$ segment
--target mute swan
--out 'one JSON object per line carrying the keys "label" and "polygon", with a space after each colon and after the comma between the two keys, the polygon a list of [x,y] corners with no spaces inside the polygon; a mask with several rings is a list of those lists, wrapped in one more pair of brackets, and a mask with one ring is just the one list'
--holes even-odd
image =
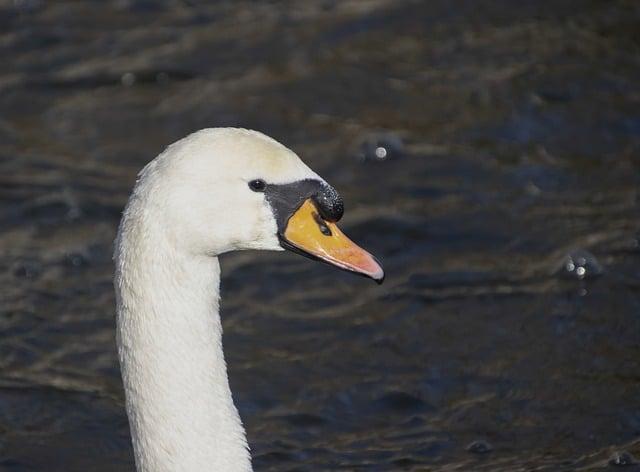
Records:
{"label": "mute swan", "polygon": [[217,256],[230,251],[246,249],[290,250],[381,282],[384,276],[382,269],[372,256],[349,240],[334,224],[343,214],[343,203],[336,191],[302,162],[296,154],[274,140],[258,132],[240,129],[220,128],[201,130],[171,145],[141,171],[122,218],[115,244],[115,285],[117,305],[117,342],[137,470],[147,472],[207,471],[228,472],[252,470],[245,433],[230,390],[221,341],[222,331],[219,311],[220,269]]}

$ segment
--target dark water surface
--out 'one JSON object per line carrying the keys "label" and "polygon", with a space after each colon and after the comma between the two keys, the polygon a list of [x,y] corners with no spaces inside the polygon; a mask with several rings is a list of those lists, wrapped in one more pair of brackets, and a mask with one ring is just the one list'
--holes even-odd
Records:
{"label": "dark water surface", "polygon": [[199,128],[232,125],[259,129],[290,146],[343,193],[347,203],[343,229],[382,259],[389,277],[382,287],[290,254],[243,253],[223,257],[223,318],[232,389],[247,430],[256,470],[363,470],[504,471],[601,470],[640,458],[640,265],[638,191],[640,163],[640,4],[636,1],[321,1],[305,2],[79,1],[0,0],[0,471],[131,471],[133,464],[115,351],[111,251],[119,216],[138,169],[171,142]]}

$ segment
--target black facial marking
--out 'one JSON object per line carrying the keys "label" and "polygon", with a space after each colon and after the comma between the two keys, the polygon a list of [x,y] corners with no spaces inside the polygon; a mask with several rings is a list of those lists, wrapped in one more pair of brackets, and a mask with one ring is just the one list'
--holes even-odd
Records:
{"label": "black facial marking", "polygon": [[322,217],[326,220],[332,222],[337,222],[342,218],[344,211],[344,207],[343,200],[334,188],[325,184],[322,187],[322,191],[317,193],[314,197],[314,200]]}
{"label": "black facial marking", "polygon": [[267,184],[264,190],[267,200],[271,206],[277,222],[279,234],[283,234],[289,219],[306,199],[312,198],[322,218],[328,221],[334,222],[340,220],[344,212],[344,207],[342,199],[335,189],[323,182],[312,179],[307,179],[287,184]]}

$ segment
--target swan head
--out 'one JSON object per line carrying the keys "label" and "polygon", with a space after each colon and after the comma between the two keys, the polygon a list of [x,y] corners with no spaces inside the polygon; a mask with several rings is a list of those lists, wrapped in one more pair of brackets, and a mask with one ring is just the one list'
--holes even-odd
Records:
{"label": "swan head", "polygon": [[202,129],[171,145],[141,171],[125,219],[136,217],[154,221],[170,244],[177,250],[212,256],[236,250],[252,249],[275,250],[289,250],[326,263],[373,279],[380,283],[385,274],[374,257],[347,238],[336,225],[343,215],[343,202],[338,193],[311,169],[292,151],[266,135],[254,131],[231,128]]}

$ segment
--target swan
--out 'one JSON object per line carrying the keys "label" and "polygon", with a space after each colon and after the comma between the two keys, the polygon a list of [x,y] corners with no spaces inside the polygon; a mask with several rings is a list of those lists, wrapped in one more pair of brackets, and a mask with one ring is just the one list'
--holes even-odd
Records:
{"label": "swan", "polygon": [[232,398],[223,352],[219,300],[220,268],[217,256],[231,251],[248,249],[289,250],[381,282],[384,277],[383,270],[374,257],[348,239],[335,225],[343,213],[343,201],[334,189],[302,162],[295,153],[273,139],[256,131],[232,128],[212,128],[198,131],[172,144],[141,170],[123,214],[115,243],[116,338],[136,465],[139,472],[216,471],[224,472],[251,471],[252,466],[244,429]]}

